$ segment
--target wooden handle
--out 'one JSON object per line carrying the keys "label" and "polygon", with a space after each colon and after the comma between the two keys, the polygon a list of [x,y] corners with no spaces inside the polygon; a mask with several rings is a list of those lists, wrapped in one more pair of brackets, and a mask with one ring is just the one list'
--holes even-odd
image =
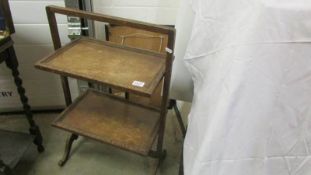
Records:
{"label": "wooden handle", "polygon": [[70,16],[74,16],[82,18],[90,19],[91,20],[105,22],[116,25],[126,26],[145,30],[164,34],[168,34],[175,31],[175,29],[171,27],[161,26],[163,25],[157,25],[149,23],[133,20],[117,17],[107,15],[96,13],[84,11],[71,8],[60,7],[56,6],[47,6],[46,9],[49,13],[56,13]]}

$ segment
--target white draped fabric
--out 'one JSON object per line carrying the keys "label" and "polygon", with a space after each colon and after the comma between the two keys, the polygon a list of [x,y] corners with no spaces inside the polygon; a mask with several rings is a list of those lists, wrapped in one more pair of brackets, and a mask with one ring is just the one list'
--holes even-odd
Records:
{"label": "white draped fabric", "polygon": [[194,92],[193,103],[189,118],[188,130],[184,146],[184,156],[185,175],[311,175],[311,169],[311,14],[311,0],[192,0],[192,6],[195,14],[191,36],[185,56],[185,61],[194,82]]}

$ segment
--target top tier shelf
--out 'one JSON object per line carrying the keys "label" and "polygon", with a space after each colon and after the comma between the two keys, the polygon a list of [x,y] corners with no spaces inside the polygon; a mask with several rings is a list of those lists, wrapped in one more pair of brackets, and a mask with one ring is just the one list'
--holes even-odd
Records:
{"label": "top tier shelf", "polygon": [[57,50],[53,54],[39,61],[35,66],[40,69],[79,79],[111,86],[118,89],[134,93],[145,96],[151,96],[164,74],[165,68],[165,54],[160,54],[110,43],[87,38],[80,38]]}

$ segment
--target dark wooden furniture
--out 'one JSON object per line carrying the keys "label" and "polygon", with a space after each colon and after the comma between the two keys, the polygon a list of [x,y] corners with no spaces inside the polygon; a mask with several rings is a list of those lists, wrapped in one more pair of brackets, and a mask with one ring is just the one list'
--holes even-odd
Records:
{"label": "dark wooden furniture", "polygon": [[28,103],[28,99],[26,95],[25,94],[25,90],[22,85],[22,80],[19,76],[18,66],[18,62],[13,45],[13,42],[10,37],[7,37],[7,38],[0,40],[0,59],[1,57],[0,63],[4,61],[9,69],[11,69],[15,84],[16,84],[17,88],[25,113],[28,122],[30,126],[30,134],[35,136],[34,142],[37,146],[38,147],[38,151],[40,152],[44,151],[44,147],[42,145],[42,136],[39,127],[38,127],[33,119],[33,114],[32,116],[31,108]]}
{"label": "dark wooden furniture", "polygon": [[[152,157],[158,159],[159,164],[165,157],[166,153],[163,147],[163,141],[168,102],[168,97],[172,67],[175,32],[173,28],[160,26],[142,22],[93,13],[72,9],[53,6],[49,6],[46,8],[49,21],[55,52],[37,63],[36,67],[40,69],[60,74],[62,82],[66,103],[68,107],[54,122],[53,125],[68,131],[73,134],[68,138],[63,159],[59,163],[60,167],[64,165],[68,159],[73,142],[80,135],[130,151],[138,154]],[[124,46],[118,44],[86,38],[80,38],[63,47],[61,45],[55,14],[59,14],[79,17],[83,19],[105,22],[110,24],[131,27],[153,32],[157,32],[167,36],[168,40],[168,53],[160,53]],[[89,90],[72,103],[72,101],[67,77],[73,77],[93,83],[102,84],[115,89],[146,97],[150,97],[154,92],[158,85],[163,81],[163,92],[161,98],[161,104],[157,107],[153,107],[136,103],[132,101],[109,94],[103,94],[94,90]],[[152,150],[152,144],[156,144],[156,150]]]}
{"label": "dark wooden furniture", "polygon": [[0,7],[1,13],[5,20],[6,29],[9,35],[5,35],[0,41],[0,63],[5,62],[8,68],[11,69],[13,78],[17,88],[25,113],[27,120],[30,125],[30,129],[29,130],[31,135],[24,134],[20,133],[13,133],[9,131],[5,131],[1,130],[0,133],[0,173],[11,174],[10,168],[13,168],[21,157],[23,153],[26,149],[28,145],[29,141],[35,143],[39,152],[43,152],[44,148],[42,144],[42,138],[41,133],[38,127],[33,119],[31,108],[28,103],[28,99],[25,94],[25,90],[22,85],[22,80],[19,76],[18,66],[18,62],[13,45],[13,42],[10,36],[12,34],[15,32],[10,10],[8,0],[0,0]]}

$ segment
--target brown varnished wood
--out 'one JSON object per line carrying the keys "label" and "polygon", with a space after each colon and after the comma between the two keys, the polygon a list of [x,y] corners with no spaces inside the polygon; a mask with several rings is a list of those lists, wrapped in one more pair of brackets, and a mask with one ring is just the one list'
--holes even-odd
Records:
{"label": "brown varnished wood", "polygon": [[158,136],[157,151],[160,153],[163,149],[164,134],[165,130],[166,117],[168,109],[167,106],[168,106],[169,98],[169,93],[170,85],[172,70],[173,63],[174,57],[173,52],[174,54],[175,38],[175,30],[173,30],[169,32],[168,37],[168,44],[167,48],[170,49],[171,49],[172,52],[171,53],[167,53],[166,63],[166,67],[164,76],[163,91],[161,102],[161,108],[159,132]]}
{"label": "brown varnished wood", "polygon": [[169,34],[172,30],[173,32],[175,30],[170,27],[162,26],[144,22],[139,21],[135,20],[131,20],[123,18],[97,13],[90,12],[78,10],[77,9],[60,7],[56,6],[47,6],[46,8],[48,12],[55,13],[71,16],[74,16],[91,20],[104,22],[116,25],[122,26],[126,26],[144,30],[154,32],[165,34]]}
{"label": "brown varnished wood", "polygon": [[108,30],[109,40],[111,42],[117,43],[122,45],[127,46],[149,50],[162,53],[166,53],[165,49],[167,45],[168,39],[167,35],[155,32],[145,31],[147,30],[138,29],[130,27],[122,26],[108,25],[107,30]]}
{"label": "brown varnished wood", "polygon": [[[66,76],[83,79],[90,81],[94,81],[98,83],[109,85],[113,87],[146,96],[149,96],[153,93],[164,73],[165,65],[165,58],[157,57],[153,53],[149,54],[145,54],[138,52],[133,52],[132,50],[122,49],[118,47],[113,47],[113,45],[108,45],[104,42],[83,38],[70,44],[66,47],[59,49],[53,54],[36,64],[36,67],[45,70],[51,71]],[[145,83],[144,87],[138,87],[131,84],[135,81],[140,81]]]}
{"label": "brown varnished wood", "polygon": [[[157,158],[160,163],[165,157],[166,153],[163,149],[163,142],[167,109],[169,93],[171,70],[172,72],[173,53],[157,54],[154,52],[150,52],[145,50],[129,48],[124,46],[117,46],[114,44],[115,49],[119,48],[123,52],[132,52],[136,54],[141,54],[146,56],[144,57],[155,57],[158,59],[146,59],[152,62],[156,60],[164,60],[163,72],[157,74],[156,79],[149,79],[148,81],[153,82],[153,90],[148,91],[134,90],[130,88],[121,86],[123,82],[118,82],[120,86],[104,84],[114,88],[118,88],[122,90],[140,95],[150,96],[155,91],[155,87],[163,87],[162,92],[162,96],[159,96],[161,102],[157,111],[158,113],[156,120],[153,117],[152,127],[148,126],[148,124],[143,124],[148,128],[154,128],[154,132],[155,136],[151,136],[144,143],[149,146],[157,136],[156,151],[150,149],[148,155],[154,158]],[[46,9],[52,37],[55,50],[57,50],[57,53],[62,53],[61,50],[66,50],[75,44],[70,44],[61,49],[61,45],[55,14],[60,14],[78,17],[98,21],[107,22],[112,25],[123,26],[145,30],[151,32],[159,33],[167,35],[168,40],[167,43],[167,48],[173,51],[175,40],[175,29],[170,27],[166,27],[152,24],[105,15],[66,8],[53,6],[48,6]],[[109,141],[111,142],[103,141],[103,142],[108,143],[127,150],[133,151],[140,154],[146,155],[146,150],[147,146],[140,147],[132,146],[123,143],[127,143],[126,138],[121,135],[117,135],[122,139],[116,138]],[[70,91],[66,84],[68,84],[67,76],[74,76],[72,77],[88,80],[97,83],[102,83],[95,79],[89,79],[76,74],[69,74],[65,72],[67,70],[61,70],[63,71],[62,75],[63,85],[66,101],[70,102],[71,100]],[[69,126],[59,127],[79,135],[83,135],[96,140],[101,140],[92,133],[93,127],[97,125],[90,124],[88,127],[85,127],[85,131],[73,131]],[[121,106],[126,106],[131,102],[123,99],[115,110],[112,105],[105,110],[99,107],[97,108],[101,110],[99,113],[121,112],[132,108],[124,107]],[[140,68],[141,65],[135,64],[135,66],[140,73],[157,72],[152,70],[145,71],[147,68]],[[37,65],[42,69],[56,72],[55,69],[51,69],[43,66],[44,65]],[[97,104],[90,101],[83,105],[88,105],[90,109]],[[124,129],[129,133],[135,133],[136,126],[127,131],[126,124]],[[76,126],[76,124],[72,124],[77,120],[68,121],[68,125]],[[119,120],[116,124],[120,127],[123,120]],[[86,109],[85,109],[89,114],[93,115],[92,110]],[[70,108],[77,108],[71,105],[68,110],[73,111],[75,110]],[[117,67],[114,67],[118,70],[110,69],[112,71],[118,71],[122,73]],[[86,101],[82,99],[89,96],[82,96],[80,101]],[[122,118],[128,120],[135,121],[135,116],[134,120],[129,118]],[[127,62],[123,62],[128,65],[134,65]],[[102,128],[103,131],[111,126],[107,126],[107,128]],[[151,108],[141,107],[145,110]],[[111,47],[108,43],[105,47]],[[163,85],[159,80],[163,79]],[[88,124],[86,123],[81,125],[81,127]],[[43,61],[50,61],[48,58]],[[111,103],[105,102],[108,106]],[[97,100],[99,104],[102,100]],[[95,133],[101,133],[101,131],[97,131]],[[91,65],[96,63],[89,62]],[[139,123],[137,120],[134,125]],[[129,68],[134,72],[133,68]],[[152,116],[150,112],[148,116]],[[153,69],[155,67],[149,67]],[[102,71],[100,68],[98,71]]]}
{"label": "brown varnished wood", "polygon": [[144,104],[144,105],[160,109],[161,105],[162,93],[163,79],[157,86],[155,90],[151,95],[150,97],[147,97],[134,94],[130,94],[129,96],[129,100],[133,102],[136,102],[140,104]]}
{"label": "brown varnished wood", "polygon": [[91,90],[89,90],[68,107],[53,123],[53,125],[71,132],[86,136],[93,139],[116,146],[143,155],[147,155],[156,136],[158,125],[159,127],[159,111],[142,107],[112,96],[107,95]]}
{"label": "brown varnished wood", "polygon": [[[108,25],[106,28],[108,33],[108,38],[110,42],[117,43],[121,45],[129,46],[137,48],[141,48],[147,50],[149,50],[161,53],[166,53],[165,49],[168,43],[168,36],[165,34],[158,33],[129,27],[123,26]],[[129,100],[138,102],[144,104],[160,108],[161,104],[163,82],[161,82],[157,85],[156,89],[153,93],[150,98],[132,94],[129,95]]]}
{"label": "brown varnished wood", "polygon": [[78,17],[95,21],[99,21],[108,23],[112,25],[125,26],[143,30],[153,32],[164,34],[174,33],[175,29],[171,27],[162,26],[144,22],[117,17],[102,14],[84,11],[79,10],[71,8],[67,8],[51,5],[53,6],[47,6],[46,9],[49,24],[53,42],[55,50],[61,47],[61,43],[56,19],[55,14],[59,14]]}
{"label": "brown varnished wood", "polygon": [[[163,143],[165,127],[167,110],[169,95],[169,90],[171,78],[172,69],[172,65],[174,58],[173,53],[167,53],[166,62],[166,68],[164,76],[163,82],[159,83],[158,86],[157,90],[152,95],[150,100],[150,98],[146,98],[139,96],[134,95],[130,95],[130,100],[153,105],[159,105],[160,107],[161,115],[159,131],[158,131],[157,154],[159,155],[162,153],[163,149]],[[176,31],[172,30],[168,33],[167,38],[168,36],[167,48],[171,49],[173,52],[175,41],[175,32]],[[113,34],[109,32],[109,40]],[[132,42],[133,46],[138,43]],[[153,48],[146,48],[149,49],[155,49]],[[115,42],[119,42],[116,39]],[[162,91],[162,96],[161,93],[161,89]],[[158,101],[153,101],[153,100],[157,100]],[[139,32],[141,31],[137,31],[135,32]],[[120,45],[120,40],[119,43]]]}

